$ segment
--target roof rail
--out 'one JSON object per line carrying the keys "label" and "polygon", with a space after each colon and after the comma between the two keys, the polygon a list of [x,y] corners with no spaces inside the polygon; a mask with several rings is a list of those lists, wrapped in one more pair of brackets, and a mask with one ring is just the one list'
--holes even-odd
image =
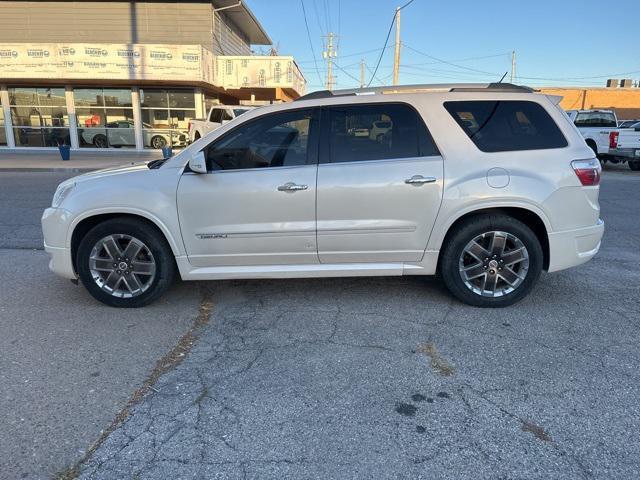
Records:
{"label": "roof rail", "polygon": [[346,89],[331,91],[327,90],[315,91],[300,97],[295,101],[302,100],[309,100],[344,96],[365,95],[407,93],[440,92],[506,92],[531,93],[536,91],[529,87],[516,85],[508,83],[453,83],[451,84],[422,84],[391,86],[386,86],[351,89]]}

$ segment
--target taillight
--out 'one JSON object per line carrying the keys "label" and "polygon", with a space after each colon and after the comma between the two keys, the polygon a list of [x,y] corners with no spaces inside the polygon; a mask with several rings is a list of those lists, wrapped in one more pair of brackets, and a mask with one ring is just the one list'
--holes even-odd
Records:
{"label": "taillight", "polygon": [[616,149],[618,144],[619,132],[615,131],[611,131],[609,135],[609,148],[612,149]]}
{"label": "taillight", "polygon": [[188,124],[188,131],[191,131],[192,127],[192,121],[189,121]]}
{"label": "taillight", "polygon": [[597,186],[600,182],[600,178],[601,166],[598,160],[594,158],[595,159],[581,160],[574,160],[571,164],[578,178],[583,186]]}

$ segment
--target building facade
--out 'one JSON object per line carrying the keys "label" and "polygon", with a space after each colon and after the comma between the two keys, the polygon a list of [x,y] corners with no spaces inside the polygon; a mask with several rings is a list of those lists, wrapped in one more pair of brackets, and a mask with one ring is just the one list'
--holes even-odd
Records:
{"label": "building facade", "polygon": [[252,45],[270,45],[271,41],[258,21],[244,3],[230,0],[188,1],[82,1],[0,1],[0,148],[54,148],[65,143],[75,149],[156,149],[164,146],[181,147],[186,145],[189,119],[204,117],[211,104],[267,103],[293,100],[305,92],[306,82],[293,57],[252,55]]}
{"label": "building facade", "polygon": [[583,109],[606,109],[615,111],[619,120],[630,119],[640,119],[640,87],[631,87],[595,88],[564,87],[560,88],[551,87],[540,89],[545,93],[564,97],[559,106],[566,110]]}

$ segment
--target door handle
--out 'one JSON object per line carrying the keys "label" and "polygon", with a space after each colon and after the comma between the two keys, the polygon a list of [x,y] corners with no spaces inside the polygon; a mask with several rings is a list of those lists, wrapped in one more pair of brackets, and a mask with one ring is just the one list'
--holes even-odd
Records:
{"label": "door handle", "polygon": [[305,185],[296,184],[292,182],[289,182],[283,185],[282,185],[277,188],[278,191],[291,192],[296,191],[307,190],[309,186]]}
{"label": "door handle", "polygon": [[438,180],[434,177],[424,177],[420,175],[415,175],[410,178],[405,180],[405,183],[411,185],[417,185],[417,186],[428,183],[434,183]]}

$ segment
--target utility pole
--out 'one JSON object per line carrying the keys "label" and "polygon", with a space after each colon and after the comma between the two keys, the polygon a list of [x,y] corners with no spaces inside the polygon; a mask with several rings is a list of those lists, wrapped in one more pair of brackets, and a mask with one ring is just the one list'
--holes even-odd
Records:
{"label": "utility pole", "polygon": [[364,59],[361,59],[360,64],[360,88],[364,88],[366,84],[365,75],[365,63]]}
{"label": "utility pole", "polygon": [[510,79],[510,83],[513,84],[516,76],[516,53],[514,49],[512,52],[512,62]]}
{"label": "utility pole", "polygon": [[400,7],[397,7],[395,17],[395,47],[394,58],[393,81],[393,85],[397,85],[399,78],[400,54],[401,45],[400,36]]}
{"label": "utility pole", "polygon": [[323,52],[323,56],[327,61],[327,70],[326,87],[329,91],[333,90],[334,83],[332,59],[336,57],[337,53],[334,49],[334,44],[333,42],[336,37],[334,33],[330,32],[328,35],[327,50]]}

